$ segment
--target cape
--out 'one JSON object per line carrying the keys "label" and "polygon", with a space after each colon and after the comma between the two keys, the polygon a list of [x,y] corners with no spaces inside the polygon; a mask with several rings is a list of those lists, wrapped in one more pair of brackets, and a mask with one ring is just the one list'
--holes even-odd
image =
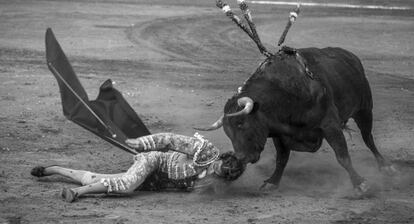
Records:
{"label": "cape", "polygon": [[151,134],[137,114],[123,97],[121,93],[114,88],[110,79],[106,80],[100,87],[99,94],[95,100],[89,100],[88,95],[78,79],[71,65],[50,28],[47,28],[45,40],[46,46],[46,59],[49,69],[53,74],[57,80],[60,91],[64,116],[70,120],[96,135],[108,142],[132,154],[136,154],[135,150],[128,146],[124,141],[128,138],[135,138]]}

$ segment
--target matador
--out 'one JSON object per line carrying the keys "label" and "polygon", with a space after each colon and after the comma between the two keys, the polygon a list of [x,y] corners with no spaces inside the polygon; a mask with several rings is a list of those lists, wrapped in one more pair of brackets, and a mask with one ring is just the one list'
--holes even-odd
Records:
{"label": "matador", "polygon": [[[169,184],[184,181],[184,187],[187,189],[192,188],[197,181],[210,175],[227,180],[232,180],[236,179],[243,173],[244,167],[242,163],[230,152],[224,153],[220,155],[220,151],[210,142],[197,133],[193,136],[187,136],[171,133],[160,133],[141,137],[134,139],[129,139],[125,142],[139,153],[135,155],[133,164],[126,172],[114,174],[101,174],[83,170],[76,170],[54,165],[46,167],[38,166],[32,169],[31,174],[37,177],[42,177],[56,174],[64,176],[72,179],[83,186],[74,188],[63,188],[61,195],[64,200],[68,202],[73,202],[79,197],[85,194],[113,193],[122,194],[127,194],[148,185],[160,189]],[[154,174],[156,174],[156,179],[162,178],[166,181],[154,181]]]}

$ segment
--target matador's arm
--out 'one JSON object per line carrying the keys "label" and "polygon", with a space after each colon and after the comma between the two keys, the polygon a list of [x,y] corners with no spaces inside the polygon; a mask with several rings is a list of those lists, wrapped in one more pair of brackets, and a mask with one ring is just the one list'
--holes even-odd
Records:
{"label": "matador's arm", "polygon": [[207,140],[203,139],[197,135],[196,137],[185,136],[172,133],[156,133],[158,134],[149,135],[141,137],[134,139],[130,139],[126,140],[127,144],[132,147],[139,152],[156,151],[170,151],[168,150],[180,152],[191,156],[195,154],[197,150],[204,146],[204,144],[211,144]]}

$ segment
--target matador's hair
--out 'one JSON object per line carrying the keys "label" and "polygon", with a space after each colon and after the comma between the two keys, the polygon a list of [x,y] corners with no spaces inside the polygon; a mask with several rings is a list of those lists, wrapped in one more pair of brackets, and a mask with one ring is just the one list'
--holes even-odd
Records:
{"label": "matador's hair", "polygon": [[221,171],[222,174],[221,177],[229,181],[233,181],[237,179],[237,178],[241,176],[245,169],[245,167],[241,160],[240,160],[235,156],[233,152],[226,152],[220,155],[220,159],[222,160]]}

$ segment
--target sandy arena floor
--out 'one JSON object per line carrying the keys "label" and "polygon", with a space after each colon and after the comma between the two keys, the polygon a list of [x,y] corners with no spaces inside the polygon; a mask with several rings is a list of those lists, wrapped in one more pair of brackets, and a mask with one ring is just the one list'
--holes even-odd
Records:
{"label": "sandy arena floor", "polygon": [[[365,67],[374,95],[374,137],[381,152],[395,164],[400,173],[391,178],[382,176],[370,151],[366,148],[357,132],[346,134],[354,166],[377,189],[374,198],[352,199],[352,187],[345,171],[337,162],[331,149],[325,146],[316,153],[293,153],[278,190],[263,192],[258,188],[274,169],[275,153],[272,144],[268,144],[259,163],[248,166],[247,172],[237,181],[228,186],[217,186],[215,190],[188,193],[168,192],[137,192],[128,198],[102,195],[84,198],[72,204],[62,201],[58,195],[63,186],[76,186],[64,178],[52,177],[39,180],[30,176],[30,169],[36,165],[58,164],[75,168],[104,172],[117,172],[127,169],[131,163],[130,156],[70,122],[62,115],[59,91],[55,80],[45,64],[44,33],[47,27],[52,28],[91,99],[95,98],[100,84],[110,77],[153,132],[168,131],[189,135],[193,134],[192,127],[209,124],[221,115],[225,102],[264,59],[250,40],[214,6],[214,1],[190,0],[136,0],[20,1],[0,0],[0,223],[263,223],[414,223],[414,14],[414,10],[367,10],[311,7],[303,9],[303,13],[288,35],[286,44],[295,47],[314,47],[337,46],[350,50],[360,57]],[[260,36],[267,47],[275,51],[275,44],[284,27],[290,7],[262,5],[251,5]],[[203,134],[224,150],[231,150],[231,143],[222,130]],[[409,0],[381,1],[367,1],[373,4],[392,4],[414,6]],[[357,129],[351,121],[350,128]],[[356,0],[343,2],[361,3]]]}

